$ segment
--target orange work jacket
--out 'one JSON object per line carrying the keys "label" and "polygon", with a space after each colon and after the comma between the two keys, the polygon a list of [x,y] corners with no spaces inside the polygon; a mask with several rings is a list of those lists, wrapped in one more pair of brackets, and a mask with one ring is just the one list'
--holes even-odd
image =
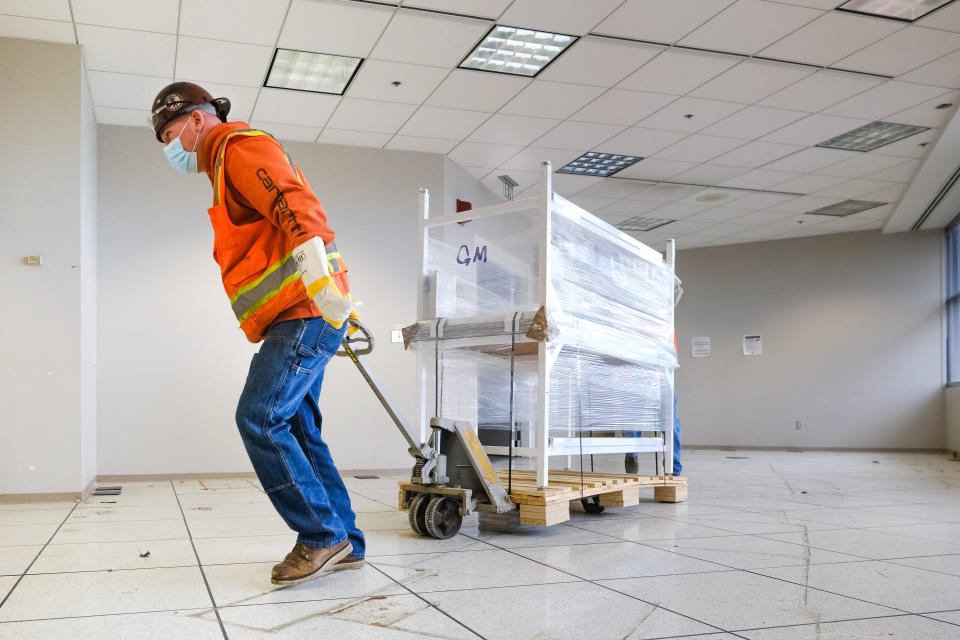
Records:
{"label": "orange work jacket", "polygon": [[210,132],[201,151],[208,159],[209,175],[213,188],[213,205],[208,211],[214,232],[213,257],[220,267],[224,288],[241,328],[250,342],[259,342],[273,323],[291,319],[321,316],[317,307],[307,295],[292,255],[293,248],[314,237],[320,237],[325,245],[330,272],[341,293],[349,294],[347,270],[334,243],[335,235],[328,225],[326,214],[300,170],[274,138],[263,131],[252,129],[245,122],[232,122],[219,125]]}

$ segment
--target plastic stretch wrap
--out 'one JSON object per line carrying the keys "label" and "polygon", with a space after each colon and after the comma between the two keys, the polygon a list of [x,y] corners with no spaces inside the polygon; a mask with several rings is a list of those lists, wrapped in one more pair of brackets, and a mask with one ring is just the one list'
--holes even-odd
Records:
{"label": "plastic stretch wrap", "polygon": [[[476,423],[481,431],[515,429],[514,443],[535,447],[541,350],[549,363],[549,437],[597,435],[613,431],[665,431],[672,416],[672,372],[678,366],[673,339],[673,272],[656,252],[625,239],[620,232],[558,197],[551,211],[546,257],[539,254],[544,222],[534,200],[528,210],[428,227],[424,258],[423,299],[419,323],[404,330],[405,340],[420,352],[418,360],[429,414]],[[549,282],[540,281],[542,264],[548,264]]]}

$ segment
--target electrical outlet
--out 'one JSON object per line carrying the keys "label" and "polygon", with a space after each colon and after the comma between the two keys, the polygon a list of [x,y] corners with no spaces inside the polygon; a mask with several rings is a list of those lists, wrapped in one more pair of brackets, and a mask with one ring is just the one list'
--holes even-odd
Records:
{"label": "electrical outlet", "polygon": [[802,421],[798,420],[796,421],[795,422],[795,429],[798,430],[802,430]]}

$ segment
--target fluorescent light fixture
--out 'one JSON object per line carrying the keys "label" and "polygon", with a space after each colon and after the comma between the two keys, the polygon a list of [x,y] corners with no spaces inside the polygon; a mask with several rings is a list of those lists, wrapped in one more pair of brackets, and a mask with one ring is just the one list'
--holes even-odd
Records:
{"label": "fluorescent light fixture", "polygon": [[357,71],[363,59],[359,58],[277,48],[264,87],[270,87],[339,95],[343,94]]}
{"label": "fluorescent light fixture", "polygon": [[904,21],[912,22],[953,1],[954,0],[849,0],[840,6],[839,10],[871,15]]}
{"label": "fluorescent light fixture", "polygon": [[863,126],[820,143],[815,146],[829,148],[867,152],[927,130],[928,127],[887,122],[876,121]]}
{"label": "fluorescent light fixture", "polygon": [[841,202],[823,207],[807,212],[808,215],[821,215],[839,217],[843,217],[888,204],[889,203],[880,202],[853,200],[846,200]]}
{"label": "fluorescent light fixture", "polygon": [[563,51],[576,40],[576,36],[566,35],[501,25],[495,25],[484,38],[459,66],[464,68],[531,77],[535,76],[554,60]]}
{"label": "fluorescent light fixture", "polygon": [[669,219],[650,217],[638,217],[632,217],[614,225],[619,229],[625,231],[634,231],[643,232],[652,230],[677,221],[673,219]]}
{"label": "fluorescent light fixture", "polygon": [[643,159],[641,157],[618,154],[613,154],[597,152],[588,152],[557,170],[558,173],[602,177],[608,177],[622,170]]}

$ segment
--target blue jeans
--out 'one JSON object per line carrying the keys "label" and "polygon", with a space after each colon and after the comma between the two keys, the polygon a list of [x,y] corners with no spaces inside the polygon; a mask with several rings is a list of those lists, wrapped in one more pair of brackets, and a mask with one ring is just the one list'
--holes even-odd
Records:
{"label": "blue jeans", "polygon": [[[673,422],[673,475],[679,475],[682,470],[682,465],[680,461],[681,449],[681,425],[678,414],[678,404],[677,395],[674,393]],[[637,437],[641,436],[642,432],[622,432],[626,436],[632,435]],[[635,457],[638,454],[627,454]]]}
{"label": "blue jeans", "polygon": [[348,493],[321,434],[322,416],[317,404],[325,367],[341,344],[347,325],[338,330],[320,317],[282,322],[270,327],[258,353],[254,355],[236,413],[236,421],[247,452],[264,490],[287,525],[298,533],[298,542],[306,546],[322,548],[334,546],[349,538],[353,548],[351,557],[364,558],[365,542],[362,532],[357,528]]}

